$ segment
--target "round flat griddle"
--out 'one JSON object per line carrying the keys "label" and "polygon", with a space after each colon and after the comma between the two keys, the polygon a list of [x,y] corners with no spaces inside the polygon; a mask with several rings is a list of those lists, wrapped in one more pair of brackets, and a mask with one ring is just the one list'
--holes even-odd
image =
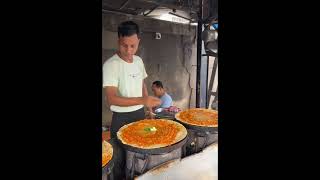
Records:
{"label": "round flat griddle", "polygon": [[175,120],[175,121],[180,123],[184,125],[187,129],[190,129],[198,131],[202,131],[209,132],[215,134],[219,133],[218,132],[218,127],[214,127],[200,126],[193,125],[180,121],[176,119]]}
{"label": "round flat griddle", "polygon": [[[177,122],[170,120],[164,119],[154,120],[148,119],[144,119],[146,120],[142,120],[135,122],[131,123],[120,128],[118,132],[117,133],[117,139],[120,145],[124,147],[124,149],[125,149],[132,152],[148,154],[165,154],[172,151],[182,147],[187,141],[188,133],[187,129],[181,124]],[[182,128],[183,134],[184,136],[179,137],[179,139],[176,139],[177,142],[173,142],[173,144],[164,147],[152,148],[145,148],[137,147],[133,145],[123,143],[119,138],[118,134],[122,129],[127,127],[131,125],[129,124],[133,124],[141,122],[155,122],[159,121],[159,120],[176,124]]]}
{"label": "round flat griddle", "polygon": [[158,119],[165,119],[174,120],[175,118],[175,116],[176,112],[172,112],[166,111],[162,108],[158,108],[155,113],[155,118]]}
{"label": "round flat griddle", "polygon": [[159,112],[161,113],[156,113],[155,118],[158,119],[165,119],[174,120],[175,118],[175,114],[174,113],[166,112]]}
{"label": "round flat griddle", "polygon": [[180,141],[176,143],[169,146],[159,148],[149,149],[144,149],[135,147],[125,144],[121,143],[123,142],[117,138],[118,141],[126,150],[138,153],[149,154],[164,154],[172,151],[176,149],[180,148],[186,143],[188,139],[188,135],[186,135],[186,137]]}
{"label": "round flat griddle", "polygon": [[200,126],[189,124],[185,122],[181,121],[176,118],[174,118],[174,121],[178,122],[182,124],[188,129],[197,130],[195,131],[200,131],[209,132],[213,134],[218,134],[218,127],[201,126]]}
{"label": "round flat griddle", "polygon": [[112,157],[108,163],[104,166],[102,168],[102,173],[105,174],[110,174],[108,173],[110,168],[111,169],[112,169],[114,164],[113,161],[113,155]]}
{"label": "round flat griddle", "polygon": [[[105,166],[102,166],[102,169],[103,173],[108,171],[109,168],[113,168],[113,163],[114,153],[112,153],[111,159],[109,161]],[[113,145],[109,143],[111,146]]]}

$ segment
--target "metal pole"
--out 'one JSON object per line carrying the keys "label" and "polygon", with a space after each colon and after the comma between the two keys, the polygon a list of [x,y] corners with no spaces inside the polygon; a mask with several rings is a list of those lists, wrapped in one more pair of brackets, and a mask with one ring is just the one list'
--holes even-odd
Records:
{"label": "metal pole", "polygon": [[209,103],[208,94],[209,91],[208,90],[209,73],[209,63],[210,65],[209,60],[209,56],[206,56],[207,59],[206,60],[207,65],[206,66],[206,79],[205,84],[206,82],[205,86],[206,86],[205,92],[206,90],[205,97],[205,108],[208,108]]}
{"label": "metal pole", "polygon": [[197,29],[197,68],[196,85],[196,107],[199,108],[200,106],[200,92],[201,68],[202,49],[202,27],[203,25],[202,18],[203,0],[199,0],[200,4],[199,2],[198,22]]}

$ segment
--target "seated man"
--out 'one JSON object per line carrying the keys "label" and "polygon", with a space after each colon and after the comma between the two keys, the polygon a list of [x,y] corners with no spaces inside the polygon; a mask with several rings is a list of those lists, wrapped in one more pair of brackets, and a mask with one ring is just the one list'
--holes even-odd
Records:
{"label": "seated man", "polygon": [[163,85],[161,81],[157,81],[153,82],[152,86],[152,90],[155,96],[161,99],[161,103],[162,102],[160,106],[156,108],[170,108],[168,107],[172,106],[172,100],[171,96],[167,94],[163,87]]}

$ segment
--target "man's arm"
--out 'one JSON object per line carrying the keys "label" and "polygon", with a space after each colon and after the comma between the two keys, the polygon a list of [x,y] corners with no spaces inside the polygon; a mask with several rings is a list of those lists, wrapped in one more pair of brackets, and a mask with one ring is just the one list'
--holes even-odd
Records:
{"label": "man's arm", "polygon": [[110,86],[106,86],[105,90],[106,92],[107,99],[109,104],[112,105],[120,106],[124,107],[138,105],[145,105],[148,107],[152,107],[156,106],[162,102],[157,98],[151,97],[152,96],[140,97],[134,97],[130,98],[124,97],[119,97],[117,94],[118,88],[116,87]]}
{"label": "man's arm", "polygon": [[134,98],[121,97],[117,96],[117,94],[118,88],[116,87],[110,86],[106,86],[105,90],[108,102],[111,105],[113,105],[127,107],[125,106],[143,105],[144,103],[144,98],[142,97],[132,97]]}
{"label": "man's arm", "polygon": [[[146,83],[145,85],[145,81],[144,79],[143,84],[142,91],[143,97],[148,97],[148,93]],[[149,112],[152,112],[152,107],[147,107]]]}

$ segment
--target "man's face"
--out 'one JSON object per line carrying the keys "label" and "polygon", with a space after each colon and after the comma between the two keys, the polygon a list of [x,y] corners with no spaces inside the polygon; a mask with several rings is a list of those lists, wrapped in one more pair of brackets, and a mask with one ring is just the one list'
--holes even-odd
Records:
{"label": "man's face", "polygon": [[137,35],[138,34],[133,34],[135,35],[123,37],[119,37],[118,43],[119,47],[119,51],[123,59],[124,58],[126,60],[132,60],[134,54],[137,52],[140,40]]}
{"label": "man's face", "polygon": [[161,88],[159,88],[155,85],[153,83],[152,88],[152,89],[154,96],[159,97],[161,96],[161,92],[162,92]]}

